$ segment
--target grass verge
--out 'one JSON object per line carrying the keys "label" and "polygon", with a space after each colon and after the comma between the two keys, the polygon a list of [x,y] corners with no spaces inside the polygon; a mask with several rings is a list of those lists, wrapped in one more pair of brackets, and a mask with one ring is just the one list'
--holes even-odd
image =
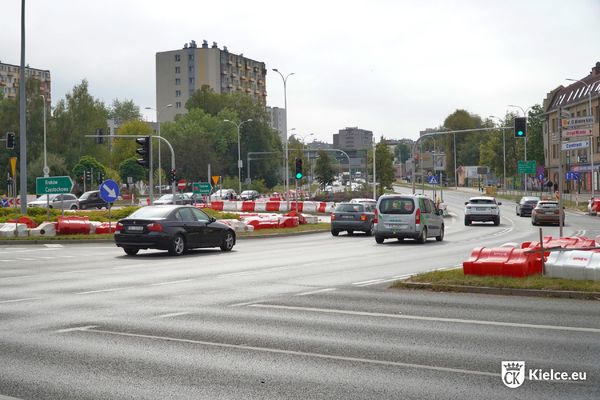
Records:
{"label": "grass verge", "polygon": [[523,278],[519,278],[492,276],[486,276],[464,275],[462,268],[452,269],[453,270],[436,271],[415,275],[407,280],[395,282],[392,286],[394,288],[408,288],[410,283],[426,283],[431,284],[431,289],[436,290],[453,291],[459,291],[458,288],[454,290],[451,286],[469,286],[499,288],[522,289],[549,290],[568,291],[591,292],[600,292],[600,281],[595,281],[587,280],[583,281],[558,278],[550,278],[539,275],[535,275]]}

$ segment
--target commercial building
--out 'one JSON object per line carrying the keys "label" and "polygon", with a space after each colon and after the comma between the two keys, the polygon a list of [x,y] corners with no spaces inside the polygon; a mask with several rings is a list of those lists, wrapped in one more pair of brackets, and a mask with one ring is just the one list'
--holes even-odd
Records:
{"label": "commercial building", "polygon": [[366,177],[367,173],[367,151],[373,147],[373,132],[355,127],[347,127],[347,128],[339,130],[337,134],[333,134],[333,149],[340,149],[346,152],[350,159],[350,167],[352,171],[360,170]]}
{"label": "commercial building", "polygon": [[286,139],[286,132],[287,128],[286,117],[285,109],[277,107],[268,107],[266,108],[269,119],[270,127],[278,132],[282,143],[284,143]]}
{"label": "commercial building", "polygon": [[[262,104],[266,104],[266,68],[265,63],[249,59],[241,54],[237,55],[228,51],[227,47],[219,48],[214,41],[210,48],[206,39],[199,48],[194,40],[187,44],[181,49],[156,53],[156,96],[157,100],[156,109],[162,110],[159,116],[159,122],[171,121],[179,114],[187,113],[185,106],[186,102],[194,93],[205,85],[209,86],[215,93],[245,93]],[[172,107],[164,108],[169,103]]]}
{"label": "commercial building", "polygon": [[[594,189],[597,194],[599,190],[598,184],[600,161],[598,155],[600,148],[598,115],[600,114],[600,62],[597,62],[588,75],[567,86],[560,86],[548,93],[543,103],[544,115],[543,133],[546,176],[553,182],[559,182],[559,162],[563,164],[563,191],[590,192],[594,181]],[[561,120],[592,116],[594,121],[578,125],[564,126]],[[567,172],[577,172],[580,179],[566,180]],[[573,149],[564,149],[571,146]],[[592,159],[594,167],[592,172]]]}
{"label": "commercial building", "polygon": [[[20,66],[0,62],[0,93],[2,93],[4,98],[12,99],[16,99],[19,91],[20,75]],[[49,105],[51,101],[51,75],[49,70],[44,70],[27,67],[25,67],[26,78],[36,78],[40,83],[40,94],[45,96],[46,101]]]}

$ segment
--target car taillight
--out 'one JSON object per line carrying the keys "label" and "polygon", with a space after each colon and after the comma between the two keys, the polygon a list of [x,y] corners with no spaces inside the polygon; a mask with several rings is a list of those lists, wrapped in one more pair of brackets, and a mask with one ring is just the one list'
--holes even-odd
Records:
{"label": "car taillight", "polygon": [[331,219],[332,221],[335,220],[335,215],[333,212],[331,215]]}
{"label": "car taillight", "polygon": [[374,212],[374,217],[373,221],[374,223],[378,223],[378,211],[376,208]]}
{"label": "car taillight", "polygon": [[360,221],[367,221],[367,215],[365,214],[361,214],[360,219]]}
{"label": "car taillight", "polygon": [[421,223],[420,218],[421,220],[421,214],[420,209],[418,209],[416,210],[415,219],[415,224],[419,224]]}
{"label": "car taillight", "polygon": [[116,225],[115,229],[115,233],[118,233],[123,230],[123,226],[119,221]]}
{"label": "car taillight", "polygon": [[157,223],[150,223],[152,224],[148,224],[147,227],[148,231],[153,232],[161,232],[163,231],[163,227],[161,224]]}

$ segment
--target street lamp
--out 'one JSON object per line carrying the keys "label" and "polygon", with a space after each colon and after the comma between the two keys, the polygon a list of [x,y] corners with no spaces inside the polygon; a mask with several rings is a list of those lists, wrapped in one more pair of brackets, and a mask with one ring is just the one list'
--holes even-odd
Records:
{"label": "street lamp", "polygon": [[[161,163],[161,140],[159,140],[158,145],[158,169],[159,173],[158,178],[159,191],[159,195],[162,195],[162,183],[161,178],[162,174]],[[159,117],[160,116],[160,112],[166,109],[166,108],[170,108],[174,106],[171,104],[167,104],[167,105],[158,110],[155,109],[151,107],[145,107],[145,109],[152,110],[156,111],[157,113],[157,117],[156,115],[158,127],[158,135],[160,138],[161,134],[161,133],[160,129],[161,125]],[[150,171],[151,175],[154,171]]]}
{"label": "street lamp", "polygon": [[47,134],[46,111],[46,99],[44,95],[40,95],[41,98],[42,96],[43,102],[43,123],[44,145],[44,164],[43,171],[44,177],[49,177],[49,169],[47,165],[47,146],[46,142],[47,138]]}
{"label": "street lamp", "polygon": [[239,190],[238,194],[242,195],[241,194],[242,190],[241,189],[241,172],[242,164],[240,146],[240,127],[245,123],[254,121],[252,119],[248,119],[237,124],[234,122],[227,119],[225,119],[224,122],[230,123],[236,126],[237,127],[237,131],[238,153],[238,186]]}
{"label": "street lamp", "polygon": [[286,134],[285,139],[285,183],[284,187],[286,191],[286,196],[287,208],[289,211],[289,176],[288,153],[288,147],[287,124],[288,120],[287,115],[287,80],[289,76],[294,75],[294,72],[290,73],[284,77],[284,76],[278,69],[274,68],[273,71],[278,73],[281,77],[283,82],[284,88],[284,98],[285,120],[285,130]]}
{"label": "street lamp", "polygon": [[[595,195],[594,178],[595,178],[594,169],[594,158],[593,147],[594,143],[593,138],[593,130],[590,136],[590,155],[591,177],[591,198],[593,199]],[[587,84],[581,80],[569,78],[566,78],[566,80],[571,81],[582,83],[586,86],[588,94],[588,109],[587,116],[592,118],[592,95],[591,84]]]}
{"label": "street lamp", "polygon": [[[505,135],[505,131],[506,130],[502,129],[503,141],[503,187],[506,192],[506,151],[505,144],[506,146]],[[498,120],[499,122],[499,126],[503,125],[503,121],[498,117],[491,115],[490,114],[489,118],[493,118]]]}

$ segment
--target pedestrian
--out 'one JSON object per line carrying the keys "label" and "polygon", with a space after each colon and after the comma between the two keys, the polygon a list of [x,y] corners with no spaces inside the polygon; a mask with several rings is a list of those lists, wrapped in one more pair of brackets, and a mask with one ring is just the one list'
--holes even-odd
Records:
{"label": "pedestrian", "polygon": [[555,182],[553,185],[553,187],[555,192],[558,192],[558,183]]}

